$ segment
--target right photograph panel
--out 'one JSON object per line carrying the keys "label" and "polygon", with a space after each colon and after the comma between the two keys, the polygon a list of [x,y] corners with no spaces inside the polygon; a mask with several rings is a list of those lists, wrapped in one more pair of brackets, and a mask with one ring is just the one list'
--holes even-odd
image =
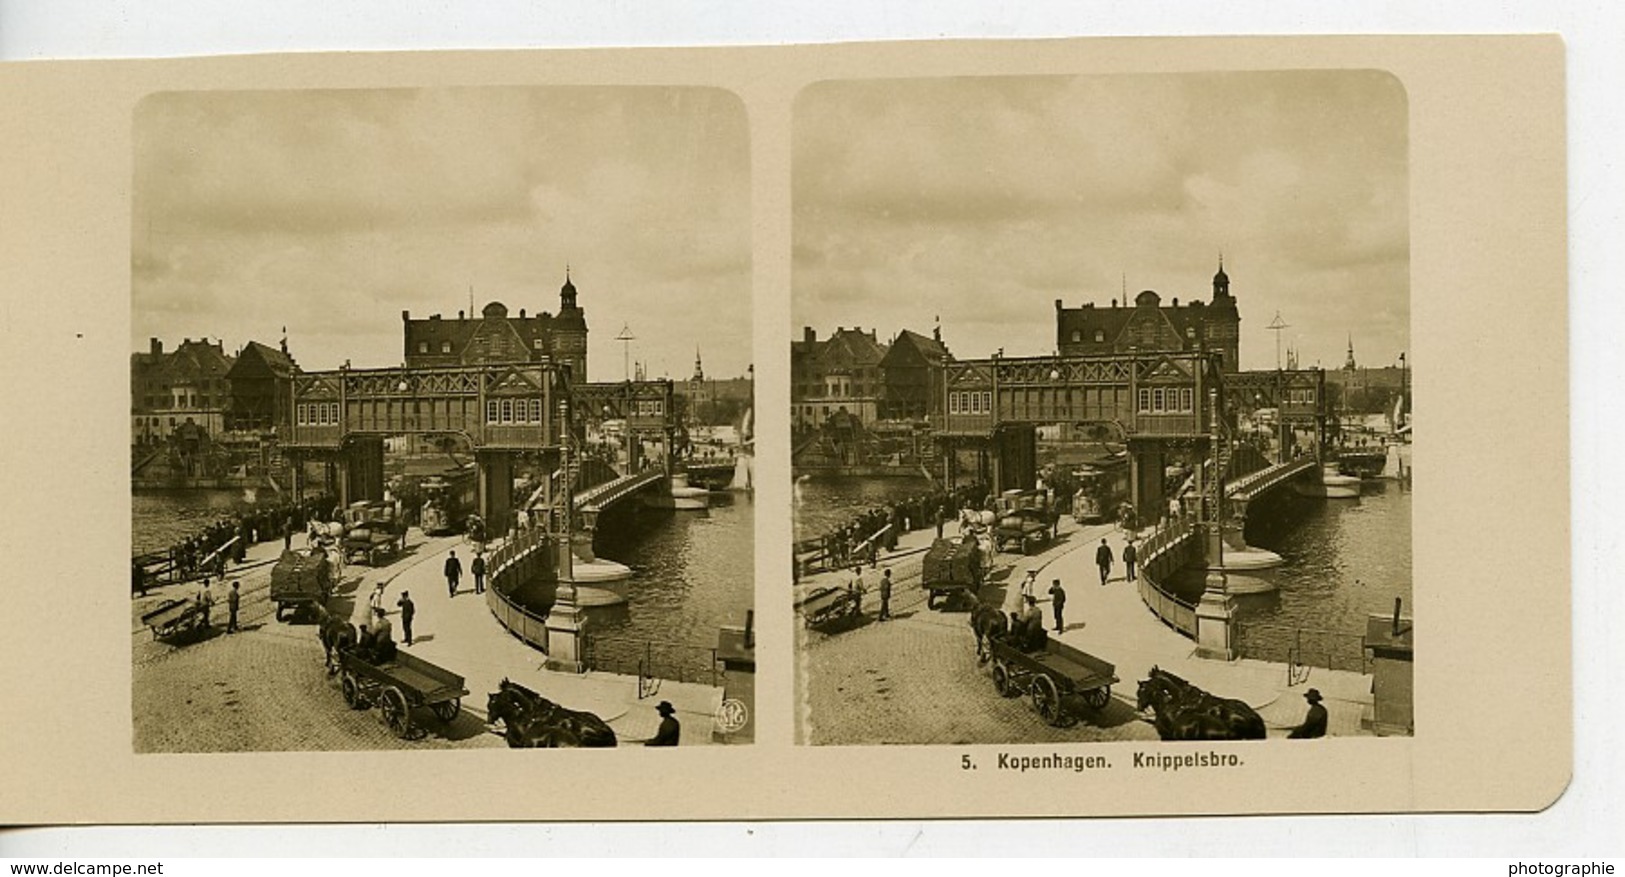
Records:
{"label": "right photograph panel", "polygon": [[798,742],[805,744],[992,744],[1197,739],[1267,739],[1413,735],[1411,399],[1407,103],[1402,83],[1382,70],[1302,71],[1125,76],[1032,76],[824,82],[802,91],[794,114],[792,415]]}

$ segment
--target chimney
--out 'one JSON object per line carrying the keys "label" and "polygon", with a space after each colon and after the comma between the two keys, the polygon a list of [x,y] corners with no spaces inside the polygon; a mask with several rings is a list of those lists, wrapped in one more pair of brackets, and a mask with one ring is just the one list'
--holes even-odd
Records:
{"label": "chimney", "polygon": [[441,315],[437,313],[432,315],[429,319],[433,321],[437,321],[441,320]]}
{"label": "chimney", "polygon": [[519,315],[520,319],[526,319],[526,309],[520,308]]}
{"label": "chimney", "polygon": [[1172,303],[1172,306],[1176,308],[1179,306],[1179,300],[1176,296],[1171,299]]}
{"label": "chimney", "polygon": [[804,326],[804,342],[809,344],[817,342],[817,333],[815,329],[808,326]]}
{"label": "chimney", "polygon": [[1054,306],[1057,311],[1062,310],[1063,304],[1061,299],[1058,298],[1054,300]]}
{"label": "chimney", "polygon": [[150,337],[150,353],[155,356],[163,354],[163,342],[159,339],[155,337]]}
{"label": "chimney", "polygon": [[465,312],[462,310],[458,310],[458,319],[461,320],[465,319]]}
{"label": "chimney", "polygon": [[1114,308],[1118,307],[1118,301],[1115,297],[1112,300],[1112,307]]}
{"label": "chimney", "polygon": [[409,314],[409,310],[403,309],[401,313],[402,318],[404,322],[410,320]]}

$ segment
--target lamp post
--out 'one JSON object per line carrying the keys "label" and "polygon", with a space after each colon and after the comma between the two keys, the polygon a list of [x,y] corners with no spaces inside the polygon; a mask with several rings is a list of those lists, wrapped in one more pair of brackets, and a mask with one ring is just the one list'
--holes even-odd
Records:
{"label": "lamp post", "polygon": [[[1205,543],[1207,571],[1204,590],[1196,609],[1198,653],[1202,657],[1228,661],[1236,658],[1234,625],[1235,599],[1228,591],[1224,566],[1222,528],[1223,524],[1224,474],[1217,466],[1219,443],[1222,439],[1219,428],[1218,392],[1214,389],[1209,391],[1209,447],[1215,463],[1212,483],[1202,495],[1202,507],[1198,525]],[[1210,494],[1212,498],[1211,503],[1206,502]]]}

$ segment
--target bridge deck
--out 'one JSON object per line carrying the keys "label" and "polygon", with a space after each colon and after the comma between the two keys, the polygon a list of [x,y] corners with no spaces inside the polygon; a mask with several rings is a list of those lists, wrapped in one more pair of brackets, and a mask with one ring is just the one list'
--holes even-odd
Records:
{"label": "bridge deck", "polygon": [[1248,501],[1269,490],[1296,477],[1303,472],[1317,467],[1317,460],[1312,457],[1304,457],[1272,465],[1231,482],[1227,485],[1226,493],[1229,498],[1244,501]]}
{"label": "bridge deck", "polygon": [[577,510],[589,512],[598,512],[638,492],[651,484],[664,478],[666,473],[659,469],[651,469],[624,476],[577,493],[573,500]]}

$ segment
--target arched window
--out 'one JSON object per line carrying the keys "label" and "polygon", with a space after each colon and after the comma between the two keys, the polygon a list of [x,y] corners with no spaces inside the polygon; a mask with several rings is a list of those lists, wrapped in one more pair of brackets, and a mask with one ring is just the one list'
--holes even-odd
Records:
{"label": "arched window", "polygon": [[426,341],[420,341],[417,346],[417,350],[419,354],[425,354],[429,353],[429,343]]}
{"label": "arched window", "polygon": [[1082,339],[1082,334],[1081,330],[1073,330],[1071,337],[1071,341],[1074,343],[1079,343]]}
{"label": "arched window", "polygon": [[1097,329],[1094,334],[1094,341],[1097,343],[1103,343],[1105,340],[1105,332],[1101,329]]}
{"label": "arched window", "polygon": [[440,350],[441,354],[450,354],[452,351],[452,343],[448,340],[442,342]]}

